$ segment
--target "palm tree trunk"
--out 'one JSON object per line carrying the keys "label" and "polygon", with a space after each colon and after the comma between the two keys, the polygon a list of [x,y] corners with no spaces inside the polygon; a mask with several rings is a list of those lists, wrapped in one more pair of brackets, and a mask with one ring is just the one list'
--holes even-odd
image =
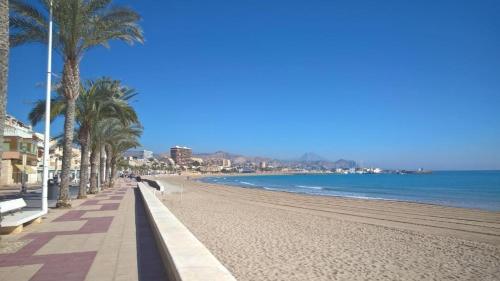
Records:
{"label": "palm tree trunk", "polygon": [[106,174],[107,180],[106,178],[107,186],[110,187],[111,180],[112,176],[111,171],[111,149],[109,145],[105,145],[106,155]]}
{"label": "palm tree trunk", "polygon": [[67,208],[71,207],[69,189],[72,154],[74,127],[75,119],[76,99],[78,98],[80,87],[80,82],[79,67],[77,61],[67,60],[64,64],[62,81],[63,91],[66,103],[66,107],[64,127],[63,156],[62,162],[61,179],[59,198],[56,207],[61,208]]}
{"label": "palm tree trunk", "polygon": [[104,145],[101,145],[100,148],[100,184],[101,188],[103,187],[106,179],[106,176],[105,167],[107,155],[105,154],[105,150]]}
{"label": "palm tree trunk", "polygon": [[81,199],[86,198],[87,196],[88,170],[89,166],[89,151],[90,135],[87,129],[81,128],[81,135],[80,139],[81,151],[80,177],[79,192],[78,198]]}
{"label": "palm tree trunk", "polygon": [[97,145],[92,150],[90,157],[91,166],[90,173],[90,188],[89,193],[94,194],[98,193],[97,192],[98,177],[97,175],[99,163],[99,158],[98,154],[99,150]]}
{"label": "palm tree trunk", "polygon": [[1,177],[1,173],[3,145],[3,141],[4,123],[6,111],[7,94],[8,72],[9,44],[9,0],[0,0],[0,179]]}
{"label": "palm tree trunk", "polygon": [[115,157],[113,157],[111,161],[111,175],[110,184],[110,188],[113,188],[117,172],[117,162]]}
{"label": "palm tree trunk", "polygon": [[71,166],[73,142],[73,136],[75,115],[75,111],[76,103],[75,99],[66,99],[66,107],[64,127],[63,154],[62,160],[61,177],[61,181],[59,193],[59,198],[56,207],[61,208],[67,208],[71,207],[69,190]]}

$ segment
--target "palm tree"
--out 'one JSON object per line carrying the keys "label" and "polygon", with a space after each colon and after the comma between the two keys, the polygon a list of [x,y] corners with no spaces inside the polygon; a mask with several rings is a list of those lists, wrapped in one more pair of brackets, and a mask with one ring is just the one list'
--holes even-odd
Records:
{"label": "palm tree", "polygon": [[107,180],[109,187],[113,187],[115,178],[117,173],[117,167],[119,163],[119,160],[123,158],[123,152],[140,145],[138,139],[142,133],[142,127],[137,123],[124,124],[120,119],[113,118],[100,122],[95,128],[99,132],[95,135],[99,135],[101,144],[106,145],[107,151],[107,157],[109,157],[109,172],[107,175],[108,179]]}
{"label": "palm tree", "polygon": [[[0,163],[2,162],[3,141],[4,123],[6,111],[7,94],[8,72],[9,44],[9,0],[0,0],[0,145]],[[0,164],[0,174],[1,176],[1,166]]]}
{"label": "palm tree", "polygon": [[105,162],[103,153],[104,145],[99,131],[97,130],[99,122],[106,122],[107,119],[112,118],[117,119],[124,124],[138,123],[137,115],[134,109],[129,105],[128,101],[137,94],[133,89],[122,86],[119,81],[115,81],[109,80],[101,80],[101,92],[110,99],[108,103],[101,105],[101,108],[94,112],[89,112],[89,120],[85,134],[88,138],[91,151],[90,158],[91,171],[90,178],[90,193],[97,193],[98,179],[98,165],[99,167],[99,174],[101,177],[100,183],[104,183],[104,166]]}
{"label": "palm tree", "polygon": [[111,156],[112,152],[111,151],[112,149],[110,144],[104,143],[104,147],[106,155],[105,171],[106,178],[105,179],[105,186],[108,186],[109,188],[109,184],[111,179]]}
{"label": "palm tree", "polygon": [[106,177],[105,175],[106,171],[105,170],[106,158],[105,145],[103,144],[101,144],[99,148],[99,154],[100,158],[99,163],[99,174],[100,176],[99,181],[99,185],[102,186],[104,185]]}
{"label": "palm tree", "polygon": [[140,16],[132,10],[124,7],[111,6],[111,0],[40,0],[42,10],[38,6],[23,0],[12,0],[11,7],[13,13],[10,19],[10,26],[13,31],[10,35],[10,43],[14,46],[32,42],[36,42],[44,44],[47,42],[48,26],[47,15],[52,5],[54,28],[54,47],[62,57],[64,63],[61,83],[64,100],[66,104],[64,128],[63,157],[59,200],[58,198],[57,207],[70,207],[69,188],[69,176],[71,161],[71,149],[73,142],[74,125],[75,119],[76,101],[80,92],[80,70],[79,66],[85,52],[91,48],[101,45],[107,47],[109,42],[114,39],[124,41],[130,44],[137,42],[143,42],[143,35],[138,23]]}
{"label": "palm tree", "polygon": [[[109,118],[117,118],[125,124],[139,122],[134,109],[129,105],[128,101],[137,94],[133,90],[121,85],[120,81],[107,78],[100,78],[94,82],[89,80],[81,88],[81,92],[76,101],[76,121],[78,125],[76,132],[81,151],[79,198],[85,198],[86,194],[88,179],[89,155],[89,151],[91,147],[92,133],[92,127],[100,121]],[[44,117],[45,100],[38,100],[28,117],[34,126]],[[63,115],[66,109],[66,104],[62,95],[59,91],[59,96],[52,100],[51,117],[53,120],[56,116]],[[94,160],[92,152],[90,161]],[[91,191],[96,191],[94,190],[91,185]]]}
{"label": "palm tree", "polygon": [[117,175],[117,169],[119,162],[119,160],[123,158],[123,153],[128,150],[140,146],[140,144],[135,136],[129,135],[115,143],[111,144],[112,149],[111,162],[111,172],[109,178],[109,187],[112,188],[114,187],[114,181]]}
{"label": "palm tree", "polygon": [[[98,173],[99,171],[100,178],[99,182],[102,186],[105,180],[105,162],[109,154],[105,152],[106,143],[102,135],[98,125],[101,122],[106,123],[110,118],[119,120],[123,125],[138,123],[138,119],[135,111],[128,103],[129,100],[137,94],[133,89],[120,85],[120,81],[108,81],[104,90],[111,94],[113,97],[114,102],[112,104],[113,108],[104,110],[108,114],[103,115],[101,114],[92,120],[94,122],[89,123],[91,128],[88,133],[91,137],[91,149],[90,162],[91,166],[90,183],[90,193],[97,193],[98,179]],[[104,157],[104,153],[106,153],[106,158]]]}
{"label": "palm tree", "polygon": [[97,193],[98,189],[98,173],[99,157],[99,153],[100,141],[101,137],[99,135],[99,131],[97,130],[97,126],[94,125],[93,130],[91,142],[90,163],[90,187],[89,191],[92,195],[93,194]]}

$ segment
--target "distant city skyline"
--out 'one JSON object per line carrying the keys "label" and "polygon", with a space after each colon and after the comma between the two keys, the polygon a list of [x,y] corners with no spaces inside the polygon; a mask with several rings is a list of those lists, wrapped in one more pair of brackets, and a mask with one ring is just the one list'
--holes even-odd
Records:
{"label": "distant city skyline", "polygon": [[[414,162],[410,162],[406,165],[399,165],[385,164],[382,162],[376,162],[368,160],[359,159],[355,159],[347,157],[338,157],[334,158],[326,156],[322,154],[311,151],[307,151],[296,155],[286,156],[274,156],[271,154],[251,154],[241,153],[237,151],[231,151],[223,149],[219,149],[210,151],[199,151],[195,149],[193,151],[193,156],[201,154],[220,152],[235,154],[248,157],[258,157],[269,158],[275,160],[279,160],[288,161],[297,160],[305,154],[313,153],[321,157],[326,161],[349,160],[355,161],[360,167],[368,167],[388,169],[403,169],[416,170],[420,169],[439,170],[443,171],[448,170],[500,170],[497,168],[463,168],[459,167],[455,168],[441,168],[438,166],[428,165],[426,161]],[[154,154],[167,154],[170,152],[167,150],[165,151],[155,151]],[[418,163],[423,164],[419,166]]]}
{"label": "distant city skyline", "polygon": [[[131,48],[122,44],[111,44],[112,52],[101,48],[93,50],[82,63],[82,78],[95,78],[105,74],[135,88],[139,93],[134,103],[144,127],[143,147],[154,152],[167,152],[173,145],[188,145],[195,152],[213,152],[219,150],[246,155],[290,159],[311,151],[331,160],[350,159],[370,165],[389,168],[448,170],[453,169],[500,169],[500,52],[499,1],[359,1],[224,1],[156,2],[121,0],[116,3],[133,7],[142,15],[146,41],[144,45]],[[47,48],[38,44],[11,49],[7,112],[25,122],[33,101],[43,98]],[[52,131],[53,136],[62,132],[62,120],[57,120]],[[60,58],[56,54],[53,69],[57,74],[62,71]],[[40,124],[35,130],[43,131]]]}

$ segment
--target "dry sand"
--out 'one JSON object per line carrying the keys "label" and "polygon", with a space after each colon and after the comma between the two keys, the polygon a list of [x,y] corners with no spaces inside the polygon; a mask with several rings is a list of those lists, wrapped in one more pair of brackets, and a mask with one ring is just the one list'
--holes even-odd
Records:
{"label": "dry sand", "polygon": [[321,196],[312,196],[226,186],[187,181],[182,177],[166,177],[161,180],[183,186],[183,192],[174,192],[164,197],[163,202],[227,268],[240,280],[434,280],[500,280],[500,213],[423,204],[389,201],[351,199]]}

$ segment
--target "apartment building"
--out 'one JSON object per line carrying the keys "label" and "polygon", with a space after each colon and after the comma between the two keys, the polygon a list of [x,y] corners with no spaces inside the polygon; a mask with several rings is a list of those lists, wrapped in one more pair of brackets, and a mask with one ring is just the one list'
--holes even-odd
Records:
{"label": "apartment building", "polygon": [[174,161],[176,165],[183,166],[189,165],[191,161],[192,153],[192,149],[187,147],[175,146],[170,149],[171,157]]}
{"label": "apartment building", "polygon": [[23,182],[31,184],[32,183],[36,183],[38,179],[37,172],[38,161],[43,152],[43,137],[42,139],[33,131],[31,126],[24,123],[7,114],[5,122],[2,156],[2,171],[0,179],[0,184],[4,185],[19,184]]}

